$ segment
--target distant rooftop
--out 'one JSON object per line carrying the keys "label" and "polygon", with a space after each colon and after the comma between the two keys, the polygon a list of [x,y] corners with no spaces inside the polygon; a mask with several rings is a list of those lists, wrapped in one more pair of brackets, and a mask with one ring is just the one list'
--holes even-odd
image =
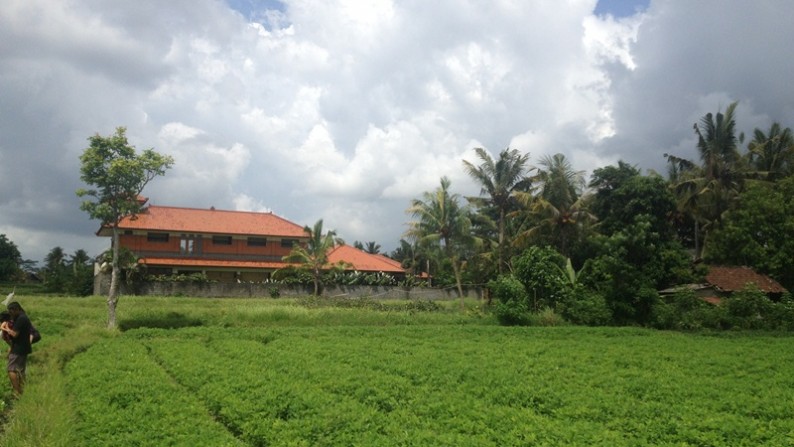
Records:
{"label": "distant rooftop", "polygon": [[748,267],[737,267],[711,266],[705,280],[720,291],[729,292],[739,291],[745,288],[747,284],[752,283],[756,285],[762,292],[769,293],[785,293],[786,289],[782,287],[779,283],[765,275],[759,274]]}

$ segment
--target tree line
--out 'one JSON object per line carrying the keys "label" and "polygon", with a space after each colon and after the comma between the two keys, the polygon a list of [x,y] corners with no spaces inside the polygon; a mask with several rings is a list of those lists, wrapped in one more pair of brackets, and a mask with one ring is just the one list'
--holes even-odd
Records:
{"label": "tree line", "polygon": [[[735,102],[722,112],[707,114],[694,124],[699,160],[689,160],[673,154],[663,154],[668,163],[667,177],[654,172],[644,173],[624,161],[594,170],[588,183],[585,171],[577,171],[563,154],[546,155],[532,166],[529,155],[507,147],[494,158],[483,148],[474,149],[479,162],[463,161],[463,170],[482,186],[478,197],[465,197],[453,192],[450,179],[442,176],[438,187],[411,201],[406,211],[410,217],[409,228],[391,255],[412,275],[428,277],[433,285],[455,287],[462,297],[465,286],[485,286],[496,300],[504,321],[524,321],[528,315],[549,312],[586,323],[649,324],[659,301],[659,289],[703,279],[704,264],[745,265],[770,276],[788,288],[794,287],[794,268],[789,261],[794,253],[794,198],[794,141],[791,130],[775,122],[768,130],[756,129],[745,148],[743,135],[736,133]],[[167,172],[174,160],[146,148],[140,155],[127,141],[123,126],[110,136],[93,135],[81,158],[81,179],[92,188],[77,190],[78,196],[88,198],[80,208],[113,229],[113,247],[118,248],[117,222],[140,211],[138,197],[149,181]],[[284,258],[310,271],[317,292],[321,289],[328,250],[340,242],[334,231],[323,232],[321,219],[314,227],[305,227],[311,243]],[[48,256],[43,271],[54,289],[84,290],[71,275],[84,274],[84,252],[67,258],[58,246]],[[0,281],[19,275],[26,263],[4,235],[0,239]],[[113,249],[109,260],[112,270],[109,304],[109,326],[114,326],[118,279],[123,267],[117,250]],[[376,254],[381,247],[374,242],[354,244]]]}
{"label": "tree line", "polygon": [[[663,154],[668,163],[667,177],[655,172],[642,173],[637,167],[620,160],[617,164],[595,169],[587,183],[585,171],[577,171],[563,154],[547,155],[532,166],[529,156],[509,147],[494,158],[481,147],[475,150],[479,163],[463,161],[463,170],[482,186],[479,197],[463,197],[453,192],[449,178],[441,178],[439,187],[412,201],[406,212],[411,216],[407,233],[392,256],[413,272],[429,271],[437,285],[453,285],[461,291],[468,284],[486,285],[500,300],[504,320],[516,323],[542,311],[565,314],[569,319],[621,324],[649,324],[660,301],[658,290],[703,279],[706,265],[748,266],[777,280],[786,288],[794,287],[794,241],[794,141],[791,130],[775,122],[768,130],[756,129],[743,151],[744,135],[736,134],[735,102],[722,112],[707,114],[694,124],[699,160],[690,160],[671,154]],[[593,315],[574,315],[574,309],[587,310]]]}
{"label": "tree line", "polygon": [[93,291],[93,260],[84,249],[79,249],[70,255],[66,254],[63,248],[56,246],[46,255],[43,266],[39,267],[37,261],[23,259],[19,250],[15,243],[4,234],[0,234],[0,283],[11,283],[15,284],[29,282],[33,280],[41,283],[43,291],[50,293],[60,293],[81,296],[91,295]]}

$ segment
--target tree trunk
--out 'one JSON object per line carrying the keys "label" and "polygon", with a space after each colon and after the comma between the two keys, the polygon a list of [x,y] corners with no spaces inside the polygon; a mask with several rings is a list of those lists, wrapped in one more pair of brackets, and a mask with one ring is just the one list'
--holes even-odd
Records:
{"label": "tree trunk", "polygon": [[701,259],[702,253],[702,245],[700,241],[699,223],[695,219],[694,228],[694,235],[695,251],[694,260],[697,261]]}
{"label": "tree trunk", "polygon": [[498,251],[497,262],[498,273],[500,276],[503,272],[503,248],[505,236],[505,212],[503,207],[500,211],[499,223],[498,246]]}
{"label": "tree trunk", "polygon": [[114,224],[113,228],[112,247],[113,254],[112,257],[112,266],[111,281],[109,291],[109,295],[107,300],[108,306],[108,329],[116,329],[116,307],[118,300],[118,292],[120,272],[119,261],[119,235],[117,226]]}

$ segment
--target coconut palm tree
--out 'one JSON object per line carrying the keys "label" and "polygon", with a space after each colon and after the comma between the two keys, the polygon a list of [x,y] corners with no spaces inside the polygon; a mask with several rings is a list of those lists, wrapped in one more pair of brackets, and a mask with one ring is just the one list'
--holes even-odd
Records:
{"label": "coconut palm tree", "polygon": [[790,128],[782,129],[779,123],[773,123],[767,133],[758,128],[754,129],[753,139],[748,145],[749,155],[749,162],[754,169],[763,173],[768,180],[774,180],[791,174],[794,170],[794,137]]}
{"label": "coconut palm tree", "polygon": [[459,204],[460,196],[449,191],[451,181],[446,177],[442,177],[439,188],[432,192],[423,193],[422,199],[414,199],[406,212],[416,220],[410,222],[406,237],[417,242],[419,246],[433,247],[451,263],[459,295],[463,306],[462,271],[465,265],[464,259],[468,249],[477,243],[471,232],[471,222],[468,208]]}
{"label": "coconut palm tree", "polygon": [[319,219],[313,227],[305,226],[304,230],[309,237],[308,243],[305,246],[299,245],[294,246],[289,255],[283,257],[284,262],[299,263],[301,268],[309,271],[313,277],[314,289],[314,295],[319,296],[322,290],[322,276],[323,270],[329,267],[328,262],[328,255],[330,251],[335,245],[343,243],[341,239],[337,238],[335,231],[330,230],[323,235],[323,220]]}
{"label": "coconut palm tree", "polygon": [[538,186],[537,196],[530,193],[519,193],[515,195],[528,213],[526,227],[516,238],[516,244],[523,245],[531,241],[551,243],[563,256],[570,257],[573,242],[592,229],[597,218],[587,208],[589,196],[584,195],[585,179],[584,171],[576,171],[564,155],[559,153],[552,156],[547,155],[540,160],[537,174],[534,178]]}
{"label": "coconut palm tree", "polygon": [[695,232],[703,234],[704,244],[695,244],[695,259],[701,259],[706,239],[711,230],[720,226],[724,213],[729,210],[743,188],[744,181],[748,175],[748,171],[743,163],[738,148],[744,135],[736,136],[735,110],[738,103],[734,101],[726,110],[724,114],[719,112],[715,115],[709,113],[693,126],[698,139],[697,147],[701,161],[701,165],[672,155],[665,154],[677,177],[673,182],[673,188],[679,200],[679,208],[692,214],[696,223]]}
{"label": "coconut palm tree", "polygon": [[370,241],[366,243],[364,250],[365,251],[370,254],[379,254],[380,252],[381,246],[374,241]]}
{"label": "coconut palm tree", "polygon": [[475,152],[482,162],[480,165],[476,166],[468,161],[463,161],[465,171],[481,185],[480,195],[487,195],[487,197],[468,198],[469,201],[483,211],[489,208],[494,209],[498,231],[497,240],[497,263],[499,273],[503,272],[506,234],[506,220],[507,214],[516,202],[513,196],[514,191],[527,191],[532,183],[528,175],[530,171],[527,164],[530,157],[526,154],[522,154],[517,150],[508,148],[500,152],[498,159],[494,160],[483,148],[476,148]]}

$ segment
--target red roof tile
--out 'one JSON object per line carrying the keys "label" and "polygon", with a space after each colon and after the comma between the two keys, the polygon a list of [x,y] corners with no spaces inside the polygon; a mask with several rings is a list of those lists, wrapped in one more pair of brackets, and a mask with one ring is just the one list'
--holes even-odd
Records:
{"label": "red roof tile", "polygon": [[399,262],[382,255],[371,254],[364,251],[348,245],[341,245],[336,247],[330,252],[328,257],[330,263],[335,263],[341,261],[349,263],[353,265],[352,269],[360,271],[392,273],[405,273]]}
{"label": "red roof tile", "polygon": [[[127,217],[121,221],[119,228],[123,230],[140,230],[168,232],[202,233],[240,235],[273,236],[300,238],[306,237],[303,227],[271,213],[171,207],[152,205],[133,218]],[[109,235],[107,231],[100,230],[99,235]]]}
{"label": "red roof tile", "polygon": [[142,258],[138,260],[139,264],[150,266],[170,266],[196,267],[219,268],[263,269],[277,269],[287,267],[288,263],[276,261],[256,261],[234,260],[201,259],[189,258]]}
{"label": "red roof tile", "polygon": [[747,284],[754,283],[762,292],[769,293],[783,293],[787,290],[774,280],[764,275],[756,273],[748,267],[733,267],[713,266],[709,268],[709,272],[706,277],[706,281],[714,286],[718,289],[725,292],[731,292],[743,290]]}

